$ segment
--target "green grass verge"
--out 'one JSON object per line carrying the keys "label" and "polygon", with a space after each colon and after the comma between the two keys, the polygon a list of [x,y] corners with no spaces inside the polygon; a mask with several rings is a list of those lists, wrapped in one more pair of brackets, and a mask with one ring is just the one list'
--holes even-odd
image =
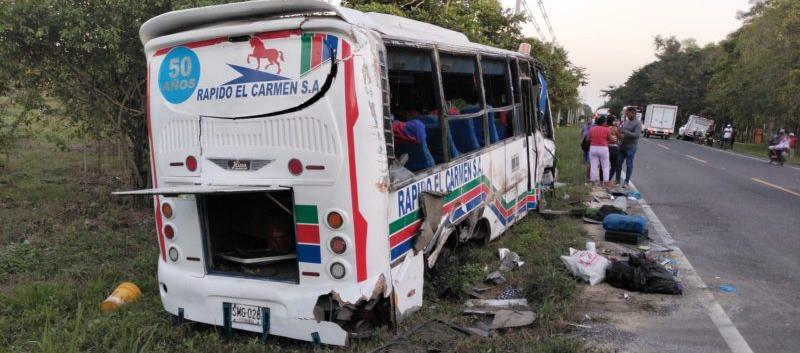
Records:
{"label": "green grass verge", "polygon": [[[151,211],[134,208],[109,194],[119,186],[117,176],[82,172],[86,156],[77,150],[64,150],[51,143],[37,142],[23,145],[13,157],[8,169],[0,172],[0,308],[0,352],[306,352],[312,348],[308,343],[275,338],[267,345],[259,344],[257,334],[238,333],[230,340],[223,340],[220,329],[200,324],[172,325],[172,318],[162,309],[158,294],[156,272],[158,253]],[[506,247],[518,252],[526,263],[520,270],[507,273],[508,285],[518,287],[534,305],[539,317],[535,326],[508,331],[496,337],[440,343],[439,349],[446,352],[578,352],[582,347],[578,341],[559,338],[554,334],[564,330],[564,322],[570,320],[578,287],[557,258],[570,246],[579,246],[582,242],[580,226],[570,219],[545,220],[533,215],[513,226],[507,234],[485,246],[466,244],[455,249],[456,257],[447,257],[449,262],[426,285],[425,306],[396,329],[401,333],[433,317],[464,324],[470,319],[460,313],[465,295],[456,289],[443,298],[434,295],[443,285],[458,288],[480,283],[487,272],[497,268],[496,248]],[[558,146],[561,179],[571,183],[582,183],[580,160],[579,148],[573,145],[570,130],[560,128]],[[121,281],[131,281],[142,287],[143,295],[139,301],[107,315],[99,313],[99,303]],[[395,330],[383,329],[372,339],[355,342],[350,348],[323,347],[322,351],[364,352],[392,340]],[[562,198],[564,191],[580,195],[582,187],[567,187],[547,197]]]}

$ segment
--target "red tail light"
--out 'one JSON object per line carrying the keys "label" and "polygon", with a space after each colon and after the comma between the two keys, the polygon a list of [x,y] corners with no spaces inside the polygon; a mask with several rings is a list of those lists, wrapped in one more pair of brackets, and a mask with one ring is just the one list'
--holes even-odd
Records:
{"label": "red tail light", "polygon": [[164,233],[165,237],[169,239],[173,239],[175,234],[174,229],[171,225],[165,225],[164,229]]}
{"label": "red tail light", "polygon": [[345,240],[343,238],[336,236],[338,237],[333,237],[330,241],[330,247],[333,252],[337,254],[341,254],[345,252],[347,247],[346,244]]}
{"label": "red tail light", "polygon": [[301,174],[303,170],[303,166],[301,161],[298,159],[294,158],[289,161],[288,166],[289,170],[291,174],[296,176]]}
{"label": "red tail light", "polygon": [[194,171],[197,169],[197,161],[195,157],[193,156],[188,156],[185,161],[185,164],[188,170],[193,172]]}

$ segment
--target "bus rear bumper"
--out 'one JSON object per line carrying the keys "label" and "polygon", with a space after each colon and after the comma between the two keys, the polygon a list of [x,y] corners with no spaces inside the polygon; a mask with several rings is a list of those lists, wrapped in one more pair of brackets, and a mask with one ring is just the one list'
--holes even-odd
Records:
{"label": "bus rear bumper", "polygon": [[[300,286],[294,284],[216,275],[207,275],[199,277],[159,261],[158,273],[160,297],[165,310],[176,316],[182,308],[184,319],[219,326],[224,326],[223,306],[227,303],[263,308],[269,308],[269,334],[300,340],[313,341],[316,333],[320,342],[326,344],[344,346],[348,344],[348,333],[333,321],[318,321],[314,316],[314,309],[320,296],[335,292],[343,297],[353,297],[353,291],[361,292],[361,285],[353,284],[343,288],[338,286],[334,292],[331,286]],[[241,330],[262,333],[262,324],[231,322],[232,328]],[[378,278],[368,282],[377,284]]]}

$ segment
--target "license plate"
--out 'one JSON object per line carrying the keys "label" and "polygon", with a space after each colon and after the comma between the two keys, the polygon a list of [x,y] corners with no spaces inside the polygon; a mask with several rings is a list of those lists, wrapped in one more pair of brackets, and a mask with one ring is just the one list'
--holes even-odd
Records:
{"label": "license plate", "polygon": [[230,161],[229,162],[229,168],[232,170],[250,170],[250,161],[242,160],[232,160]]}
{"label": "license plate", "polygon": [[261,325],[261,308],[257,306],[248,305],[240,304],[233,303],[231,307],[231,316],[233,322],[250,324],[257,325]]}

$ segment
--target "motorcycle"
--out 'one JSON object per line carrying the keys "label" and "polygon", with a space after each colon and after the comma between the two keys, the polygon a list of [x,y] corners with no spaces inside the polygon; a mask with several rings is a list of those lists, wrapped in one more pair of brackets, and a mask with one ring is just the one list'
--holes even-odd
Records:
{"label": "motorcycle", "polygon": [[769,153],[770,164],[774,163],[780,166],[783,166],[785,159],[786,151],[781,149],[771,149],[770,148]]}
{"label": "motorcycle", "polygon": [[715,142],[714,136],[712,131],[708,131],[707,133],[706,131],[705,138],[701,141],[707,146],[713,146]]}

